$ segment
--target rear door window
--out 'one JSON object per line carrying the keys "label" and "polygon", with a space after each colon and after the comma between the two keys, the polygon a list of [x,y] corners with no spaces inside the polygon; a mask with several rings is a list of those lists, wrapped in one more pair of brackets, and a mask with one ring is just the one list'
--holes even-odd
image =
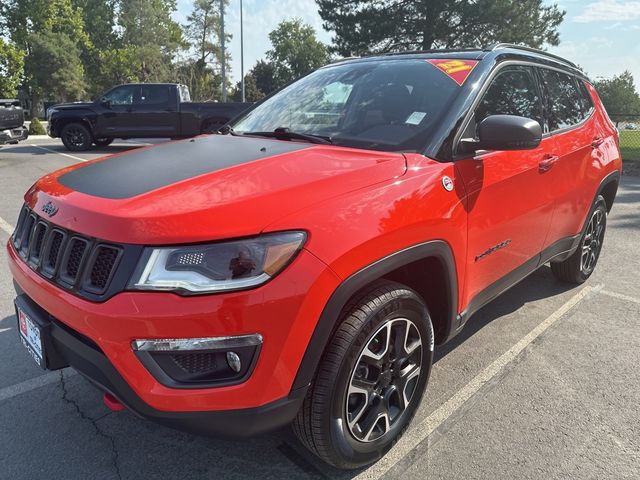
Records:
{"label": "rear door window", "polygon": [[162,85],[143,85],[141,91],[141,95],[139,100],[136,104],[147,106],[168,106],[170,102],[170,86]]}
{"label": "rear door window", "polygon": [[547,111],[547,119],[550,131],[552,132],[572,127],[576,125],[586,118],[590,113],[592,107],[587,104],[583,94],[580,92],[576,78],[570,75],[557,71],[544,68],[540,68],[540,72],[545,91]]}

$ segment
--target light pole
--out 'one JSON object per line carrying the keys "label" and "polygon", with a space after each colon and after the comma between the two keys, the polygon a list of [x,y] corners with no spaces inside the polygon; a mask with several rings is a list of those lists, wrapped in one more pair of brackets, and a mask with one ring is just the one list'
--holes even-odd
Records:
{"label": "light pole", "polygon": [[225,41],[225,33],[224,14],[225,0],[220,0],[220,11],[221,33],[221,63],[222,85],[222,102],[227,102],[226,76],[226,64]]}
{"label": "light pole", "polygon": [[243,29],[243,0],[240,0],[240,20],[241,24],[240,26],[241,32],[240,30],[241,50],[241,101],[245,103],[245,87],[244,64],[244,52]]}

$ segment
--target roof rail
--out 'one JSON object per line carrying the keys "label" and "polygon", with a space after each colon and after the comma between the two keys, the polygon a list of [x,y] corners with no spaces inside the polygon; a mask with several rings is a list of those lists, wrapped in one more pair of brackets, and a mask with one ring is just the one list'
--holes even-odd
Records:
{"label": "roof rail", "polygon": [[397,56],[401,55],[422,54],[438,53],[475,52],[482,51],[482,48],[443,48],[441,49],[434,49],[414,50],[410,50],[394,52],[389,52],[378,54],[381,56]]}
{"label": "roof rail", "polygon": [[574,68],[579,69],[579,67],[574,63],[564,58],[554,54],[538,49],[526,46],[508,43],[502,43],[498,42],[488,46],[483,49],[485,51],[494,51],[498,49],[505,48],[510,48],[534,53],[549,57],[559,61],[568,65]]}

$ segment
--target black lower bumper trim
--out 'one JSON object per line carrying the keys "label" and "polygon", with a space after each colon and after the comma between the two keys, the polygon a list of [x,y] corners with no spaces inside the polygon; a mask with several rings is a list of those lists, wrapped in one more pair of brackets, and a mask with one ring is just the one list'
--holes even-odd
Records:
{"label": "black lower bumper trim", "polygon": [[291,392],[289,396],[271,403],[255,408],[219,411],[175,412],[157,410],[142,400],[122,377],[100,349],[93,342],[46,314],[29,299],[23,296],[35,309],[39,309],[51,324],[50,329],[53,347],[59,355],[65,359],[67,364],[79,372],[101,390],[110,393],[129,409],[139,416],[173,428],[203,435],[213,435],[230,438],[240,438],[254,436],[281,428],[291,423],[300,408],[306,392],[306,387]]}

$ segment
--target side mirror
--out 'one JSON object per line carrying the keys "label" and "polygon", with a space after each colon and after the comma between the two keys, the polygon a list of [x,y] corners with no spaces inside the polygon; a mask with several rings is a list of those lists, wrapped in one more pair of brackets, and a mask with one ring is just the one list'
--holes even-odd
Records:
{"label": "side mirror", "polygon": [[111,105],[111,101],[107,98],[106,97],[102,97],[100,100],[100,105],[108,109],[110,109]]}
{"label": "side mirror", "polygon": [[542,139],[542,129],[539,123],[535,120],[523,117],[510,115],[493,115],[484,119],[478,126],[478,135],[479,141],[475,142],[463,141],[465,150],[523,150],[534,149],[538,147]]}

